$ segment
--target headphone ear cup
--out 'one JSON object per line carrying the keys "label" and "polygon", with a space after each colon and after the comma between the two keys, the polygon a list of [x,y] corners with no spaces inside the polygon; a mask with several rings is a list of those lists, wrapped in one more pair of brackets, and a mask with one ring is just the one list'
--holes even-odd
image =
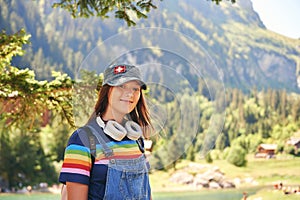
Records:
{"label": "headphone ear cup", "polygon": [[133,121],[127,121],[125,125],[125,127],[127,131],[127,137],[132,140],[136,140],[140,138],[142,135],[142,130],[140,126],[140,125]]}
{"label": "headphone ear cup", "polygon": [[126,136],[127,132],[127,131],[122,125],[115,121],[108,121],[106,124],[105,128],[104,129],[104,133],[105,133],[114,139],[118,141],[120,141]]}
{"label": "headphone ear cup", "polygon": [[105,124],[101,117],[99,116],[97,116],[96,119],[96,121],[101,128],[104,129],[105,125]]}

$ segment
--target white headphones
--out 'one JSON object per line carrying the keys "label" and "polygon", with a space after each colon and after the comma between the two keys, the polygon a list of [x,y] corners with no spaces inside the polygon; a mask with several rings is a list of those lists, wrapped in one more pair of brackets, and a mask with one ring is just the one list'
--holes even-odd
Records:
{"label": "white headphones", "polygon": [[104,133],[108,135],[114,139],[118,141],[121,141],[126,135],[129,139],[134,140],[138,140],[142,135],[142,130],[140,126],[136,122],[132,121],[128,121],[125,123],[125,127],[124,127],[116,121],[110,120],[105,124],[103,120],[102,120],[100,116],[97,116],[96,119],[97,122],[100,127],[103,128]]}

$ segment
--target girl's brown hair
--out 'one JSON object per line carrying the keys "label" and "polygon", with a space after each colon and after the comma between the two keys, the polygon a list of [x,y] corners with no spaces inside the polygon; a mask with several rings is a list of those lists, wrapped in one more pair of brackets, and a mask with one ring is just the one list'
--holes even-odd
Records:
{"label": "girl's brown hair", "polygon": [[[150,114],[147,107],[143,92],[141,89],[141,94],[135,109],[129,113],[130,118],[137,123],[142,127],[144,136],[145,138],[149,138],[150,134],[151,129],[152,131],[152,126],[150,118]],[[101,116],[101,114],[105,113],[108,105],[109,99],[109,95],[110,89],[114,86],[105,85],[104,84],[99,91],[98,95],[98,99],[95,106],[95,113],[93,113],[97,116]]]}

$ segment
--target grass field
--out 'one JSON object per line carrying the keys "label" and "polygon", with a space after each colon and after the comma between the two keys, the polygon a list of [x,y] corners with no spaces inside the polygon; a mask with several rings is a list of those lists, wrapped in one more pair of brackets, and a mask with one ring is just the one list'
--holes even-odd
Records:
{"label": "grass field", "polygon": [[251,154],[248,158],[248,162],[247,167],[243,167],[241,168],[230,165],[225,161],[216,161],[212,164],[216,165],[225,172],[227,176],[232,178],[237,177],[243,178],[244,177],[251,177],[255,179],[260,185],[268,185],[280,182],[290,185],[300,185],[300,158],[293,157],[289,156],[279,156],[275,159],[255,159]]}
{"label": "grass field", "polygon": [[[250,179],[254,181],[250,183],[242,181],[240,185],[237,185],[239,189],[253,187],[257,187],[262,188],[255,194],[251,194],[248,199],[252,200],[255,199],[273,200],[280,199],[300,199],[300,195],[293,194],[289,195],[284,195],[283,191],[274,190],[273,185],[282,182],[285,187],[294,189],[300,187],[300,158],[296,157],[280,155],[275,159],[257,159],[252,155],[248,155],[248,162],[246,167],[236,167],[223,160],[214,160],[210,167],[218,166],[221,171],[225,173],[225,177],[232,180],[237,178],[241,180]],[[159,171],[150,175],[151,184],[154,191],[158,192],[161,191],[166,191],[191,190],[190,187],[169,182],[169,179],[174,170],[166,171]],[[190,162],[182,161],[177,165],[177,169],[185,167]],[[197,163],[208,165],[205,161],[198,161]]]}
{"label": "grass field", "polygon": [[60,200],[60,195],[56,194],[0,194],[0,199],[3,200]]}
{"label": "grass field", "polygon": [[286,195],[281,191],[272,190],[268,189],[263,189],[265,190],[262,190],[253,195],[249,196],[250,197],[246,200],[299,200],[300,198],[300,194],[292,194]]}

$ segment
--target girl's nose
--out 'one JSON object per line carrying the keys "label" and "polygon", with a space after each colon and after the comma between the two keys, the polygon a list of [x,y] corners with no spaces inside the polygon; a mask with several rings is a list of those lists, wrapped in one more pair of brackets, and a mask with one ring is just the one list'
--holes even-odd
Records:
{"label": "girl's nose", "polygon": [[129,88],[128,87],[125,91],[125,93],[126,95],[131,97],[132,96],[134,95],[134,90]]}

